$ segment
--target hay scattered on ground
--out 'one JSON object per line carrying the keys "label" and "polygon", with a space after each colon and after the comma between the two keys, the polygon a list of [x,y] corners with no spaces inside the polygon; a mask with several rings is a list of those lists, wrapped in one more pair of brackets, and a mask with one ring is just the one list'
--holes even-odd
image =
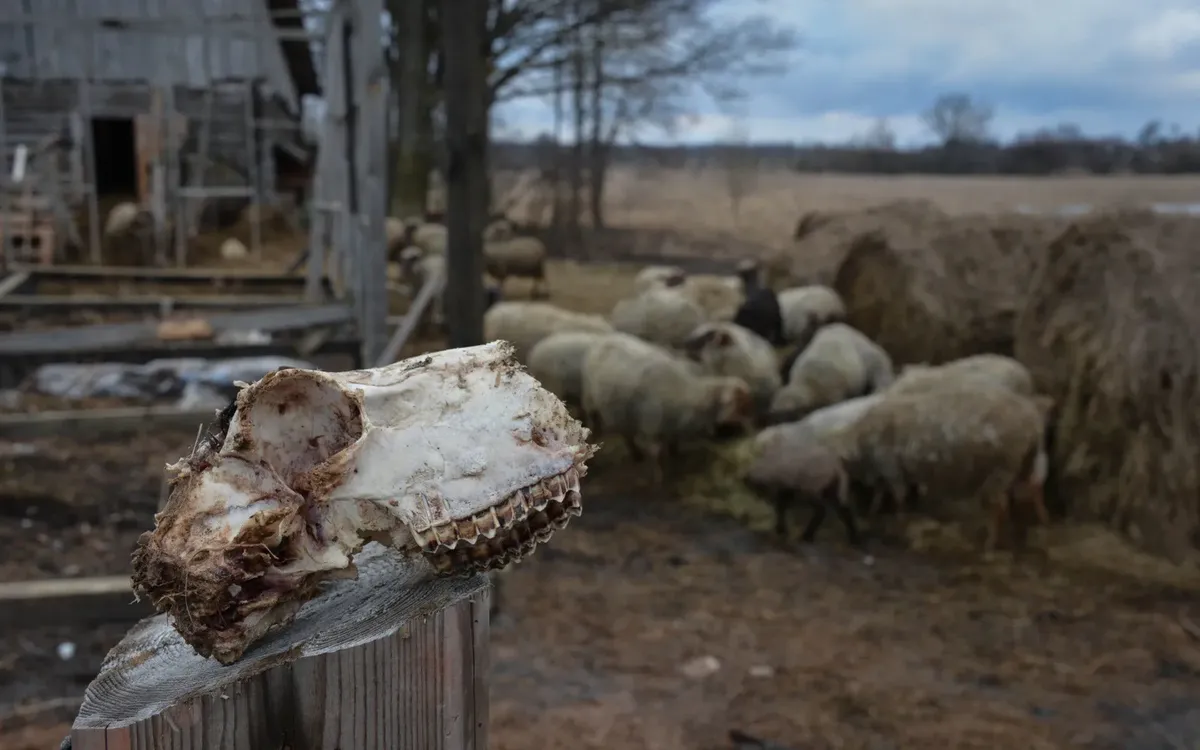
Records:
{"label": "hay scattered on ground", "polygon": [[1040,389],[1058,400],[1052,455],[1051,491],[1068,504],[1071,517],[1100,520],[1126,532],[1136,543],[1179,562],[1193,554],[1200,535],[1200,427],[1193,407],[1200,392],[1200,354],[1195,346],[1200,328],[1196,299],[1185,300],[1178,288],[1182,283],[1169,258],[1122,226],[1117,216],[1101,216],[1076,222],[1051,244],[1034,277],[1027,305],[1016,324],[1016,354],[1031,370]]}

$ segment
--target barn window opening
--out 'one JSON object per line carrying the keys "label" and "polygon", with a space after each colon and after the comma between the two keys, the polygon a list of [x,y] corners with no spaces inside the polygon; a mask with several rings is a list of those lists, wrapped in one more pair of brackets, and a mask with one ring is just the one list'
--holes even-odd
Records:
{"label": "barn window opening", "polygon": [[91,121],[96,187],[97,196],[111,196],[134,197],[138,195],[137,162],[134,120],[130,118],[96,118]]}

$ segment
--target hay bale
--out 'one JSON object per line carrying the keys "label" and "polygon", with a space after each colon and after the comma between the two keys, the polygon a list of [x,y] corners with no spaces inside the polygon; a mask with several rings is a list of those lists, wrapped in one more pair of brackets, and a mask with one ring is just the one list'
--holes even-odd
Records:
{"label": "hay bale", "polygon": [[1179,563],[1194,553],[1200,536],[1200,422],[1193,408],[1200,386],[1200,356],[1195,345],[1200,332],[1200,305],[1193,293],[1195,275],[1176,268],[1178,264],[1110,215],[1076,221],[1053,242],[1035,271],[1028,299],[1016,322],[1015,354],[1032,371],[1037,388],[1058,400],[1050,450],[1053,465],[1047,488],[1053,498],[1064,500],[1072,517],[1099,520],[1127,533],[1136,544]]}
{"label": "hay bale", "polygon": [[1014,320],[1023,300],[1034,256],[1040,253],[1045,232],[1042,225],[1024,220],[1006,225],[978,217],[947,217],[916,230],[874,230],[855,237],[832,283],[846,305],[847,321],[884,347],[897,365],[924,362],[938,364],[969,355],[991,353],[1011,355]]}

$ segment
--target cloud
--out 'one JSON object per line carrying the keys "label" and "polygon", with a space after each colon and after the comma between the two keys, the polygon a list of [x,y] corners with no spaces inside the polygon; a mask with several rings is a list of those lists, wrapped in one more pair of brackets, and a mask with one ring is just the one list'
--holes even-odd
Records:
{"label": "cloud", "polygon": [[[993,132],[1007,138],[1023,130],[1074,121],[1088,133],[1133,135],[1148,119],[1161,119],[1193,132],[1200,128],[1200,11],[1191,0],[1004,0],[818,0],[810,3],[757,0],[724,0],[717,12],[732,19],[760,13],[797,29],[803,40],[782,75],[743,82],[748,96],[736,114],[754,140],[844,141],[865,131],[878,118],[885,116],[903,143],[929,139],[919,116],[942,92],[964,92],[995,107]],[[731,117],[698,96],[689,106],[698,117],[680,126],[675,140],[704,141],[729,133]],[[550,109],[535,101],[503,106],[500,116],[523,135],[549,130]]]}

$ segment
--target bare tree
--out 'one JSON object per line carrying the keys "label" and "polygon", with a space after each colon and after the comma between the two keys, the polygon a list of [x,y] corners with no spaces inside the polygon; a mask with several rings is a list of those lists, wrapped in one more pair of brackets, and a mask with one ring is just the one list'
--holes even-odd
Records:
{"label": "bare tree", "polygon": [[748,129],[740,121],[736,121],[730,126],[728,134],[718,146],[716,155],[723,173],[725,185],[735,226],[740,226],[740,208],[746,196],[754,190],[757,184],[758,172],[758,164],[756,155],[750,142]]}
{"label": "bare tree", "polygon": [[896,147],[896,136],[889,124],[887,118],[882,117],[877,119],[867,131],[854,141],[864,149],[884,151],[893,151]]}
{"label": "bare tree", "polygon": [[924,122],[943,144],[979,142],[985,140],[994,112],[990,106],[973,101],[969,95],[960,93],[942,95],[923,116]]}

